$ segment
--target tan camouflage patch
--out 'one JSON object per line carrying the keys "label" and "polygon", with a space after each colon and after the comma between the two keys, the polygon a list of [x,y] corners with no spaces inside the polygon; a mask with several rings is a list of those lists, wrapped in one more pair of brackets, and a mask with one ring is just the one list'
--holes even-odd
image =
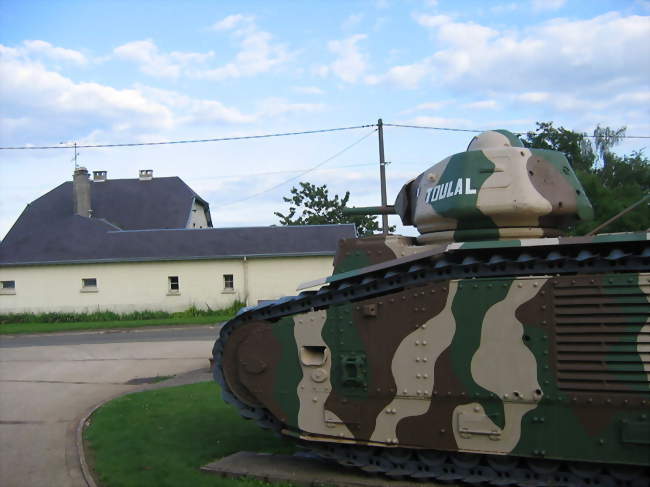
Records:
{"label": "tan camouflage patch", "polygon": [[[495,224],[500,227],[514,227],[539,226],[539,217],[546,215],[552,211],[552,204],[540,194],[532,183],[526,168],[525,162],[532,155],[528,149],[488,149],[483,151],[485,156],[495,164],[494,172],[485,180],[478,193],[477,208],[492,219]],[[504,191],[507,191],[507,197],[504,197]]]}
{"label": "tan camouflage patch", "polygon": [[497,426],[493,422],[486,414],[483,406],[478,403],[473,403],[457,406],[454,410],[453,415],[454,419],[453,424],[454,436],[460,451],[473,452],[508,453],[512,451],[518,443],[521,436],[521,419],[529,411],[535,408],[537,404],[508,402],[503,404],[506,418],[505,428],[501,429]]}
{"label": "tan camouflage patch", "polygon": [[311,433],[349,438],[353,438],[352,433],[333,412],[325,410],[324,404],[332,389],[331,380],[331,360],[328,347],[322,337],[322,330],[328,315],[325,309],[295,316],[294,334],[303,377],[298,385],[297,392],[300,404],[298,416],[298,425],[300,430],[307,431]]}
{"label": "tan camouflage patch", "polygon": [[434,370],[437,359],[451,343],[456,329],[455,319],[452,312],[452,305],[458,286],[458,281],[451,281],[449,285],[449,292],[444,309],[434,317],[428,320],[410,334],[401,342],[394,355],[391,367],[397,390],[396,398],[385,407],[377,420],[377,425],[371,436],[372,441],[392,443],[397,442],[396,426],[403,418],[422,415],[429,409],[434,383]]}

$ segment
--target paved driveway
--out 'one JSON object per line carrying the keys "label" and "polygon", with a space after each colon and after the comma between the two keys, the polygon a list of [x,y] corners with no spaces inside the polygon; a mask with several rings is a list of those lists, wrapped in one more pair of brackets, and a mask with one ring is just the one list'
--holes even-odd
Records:
{"label": "paved driveway", "polygon": [[41,486],[74,487],[86,485],[81,475],[74,441],[76,424],[86,411],[102,400],[139,387],[128,382],[134,379],[178,374],[207,366],[217,329],[213,326],[106,333],[71,333],[52,335],[0,337],[0,485],[7,487],[20,486]]}

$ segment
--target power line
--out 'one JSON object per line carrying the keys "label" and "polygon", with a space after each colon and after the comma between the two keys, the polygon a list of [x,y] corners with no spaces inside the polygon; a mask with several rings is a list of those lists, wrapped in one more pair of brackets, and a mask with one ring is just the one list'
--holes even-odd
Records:
{"label": "power line", "polygon": [[[169,141],[145,142],[122,143],[110,144],[85,144],[37,146],[10,146],[0,147],[0,150],[42,150],[80,148],[107,148],[130,147],[155,146],[217,142],[258,139],[288,136],[314,134],[352,130],[373,127],[377,127],[377,124],[364,124],[364,125],[300,131],[254,135],[198,139],[189,139]],[[485,129],[470,129],[416,125],[409,124],[383,123],[384,126],[454,132],[461,132],[480,133],[486,131]],[[618,138],[633,139],[650,139],[650,136],[625,135]],[[582,134],[583,136],[591,138],[598,138],[603,136]],[[524,132],[513,132],[517,135],[524,135]]]}
{"label": "power line", "polygon": [[295,176],[283,181],[282,182],[264,190],[253,194],[241,199],[227,203],[219,204],[220,207],[229,206],[240,203],[269,192],[280,187],[313,171],[341,155],[353,147],[357,145],[377,131],[375,127],[373,130],[328,158]]}
{"label": "power line", "polygon": [[[486,131],[486,129],[464,129],[458,128],[440,127],[428,126],[416,125],[402,124],[384,123],[383,126],[388,126],[405,128],[424,129],[441,131],[462,132],[480,133]],[[650,136],[625,135],[619,136],[619,138],[637,139],[650,139]],[[586,134],[580,134],[586,137],[593,138],[602,138],[603,136],[590,135]],[[516,135],[525,135],[525,132],[512,132]]]}
{"label": "power line", "polygon": [[243,136],[213,138],[169,141],[147,142],[108,144],[88,144],[82,145],[78,144],[70,145],[42,146],[28,146],[0,147],[0,150],[35,150],[81,148],[103,148],[126,147],[148,146],[203,143],[253,139],[289,136],[344,131],[372,127],[376,124],[368,124],[363,125],[302,131]]}
{"label": "power line", "polygon": [[[270,171],[250,173],[230,174],[226,174],[210,177],[204,177],[192,179],[188,179],[188,181],[198,181],[222,179],[230,178],[253,177],[272,175],[299,173],[305,171],[310,171],[314,172],[316,170],[309,168],[299,168],[292,170]],[[324,170],[352,168],[366,166],[377,166],[377,163],[360,163],[358,164],[352,164],[340,166],[334,166]]]}
{"label": "power line", "polygon": [[478,133],[483,132],[486,130],[472,129],[467,129],[455,128],[443,127],[423,126],[419,125],[399,124],[389,123],[385,123],[382,125],[387,126],[406,128],[425,129],[442,131],[463,132],[469,132]]}

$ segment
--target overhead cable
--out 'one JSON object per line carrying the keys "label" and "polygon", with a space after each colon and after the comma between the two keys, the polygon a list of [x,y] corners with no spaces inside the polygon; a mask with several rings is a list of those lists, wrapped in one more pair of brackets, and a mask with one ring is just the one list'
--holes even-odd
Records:
{"label": "overhead cable", "polygon": [[[424,129],[442,131],[461,132],[465,132],[480,133],[490,129],[468,129],[456,128],[442,127],[428,126],[404,124],[384,123],[383,126],[388,126],[406,128]],[[622,135],[617,138],[638,139],[650,139],[650,136]],[[580,134],[586,137],[593,138],[602,138],[603,136],[590,135],[586,134]],[[525,132],[513,132],[514,134],[519,135],[525,135]]]}
{"label": "overhead cable", "polygon": [[33,150],[83,148],[104,148],[125,147],[148,146],[203,143],[255,139],[300,135],[321,133],[352,130],[377,126],[374,124],[367,124],[363,125],[333,128],[290,132],[255,135],[226,137],[201,139],[166,141],[107,144],[74,144],[42,146],[28,146],[0,147],[0,150]]}
{"label": "overhead cable", "polygon": [[376,127],[374,129],[333,155],[313,166],[298,174],[271,187],[238,200],[226,203],[220,203],[219,206],[229,206],[240,203],[269,192],[303,176],[315,170],[336,158],[363,141],[376,132]]}
{"label": "overhead cable", "polygon": [[[267,134],[200,139],[190,139],[167,141],[145,142],[118,143],[112,144],[73,144],[69,143],[56,145],[38,146],[10,146],[0,147],[0,150],[37,150],[95,148],[108,148],[131,147],[154,146],[217,142],[258,139],[289,136],[334,132],[352,130],[373,127],[377,127],[377,123],[343,127]],[[486,129],[470,129],[403,124],[391,123],[383,123],[384,126],[454,132],[461,132],[480,133],[486,131]],[[630,135],[624,135],[617,138],[626,139],[650,139],[650,136]],[[583,134],[581,135],[591,138],[598,138],[603,136]],[[525,135],[525,132],[513,132],[517,135]]]}

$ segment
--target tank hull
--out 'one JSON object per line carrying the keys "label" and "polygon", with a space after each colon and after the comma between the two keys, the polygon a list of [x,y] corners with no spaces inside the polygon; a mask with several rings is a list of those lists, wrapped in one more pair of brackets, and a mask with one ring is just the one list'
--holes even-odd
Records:
{"label": "tank hull", "polygon": [[[401,251],[394,238],[386,244],[379,239],[359,244],[359,254],[349,244],[337,261],[338,272],[326,279],[322,289],[246,310],[225,325],[215,346],[215,377],[224,389],[224,397],[242,413],[342,462],[375,471],[443,480],[471,479],[471,468],[496,482],[504,481],[498,468],[542,476],[552,483],[559,473],[616,479],[631,469],[630,483],[641,481],[650,465],[650,256],[647,233],[603,237],[469,243],[429,247],[419,252]],[[445,464],[450,479],[436,467]],[[371,264],[354,269],[354,262]],[[401,239],[402,246],[410,247],[408,239]]]}

